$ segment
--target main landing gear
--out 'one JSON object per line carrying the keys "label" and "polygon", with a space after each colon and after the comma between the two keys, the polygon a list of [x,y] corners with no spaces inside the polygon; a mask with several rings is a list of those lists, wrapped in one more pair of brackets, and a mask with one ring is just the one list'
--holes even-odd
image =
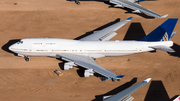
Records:
{"label": "main landing gear", "polygon": [[79,0],[75,0],[75,2],[77,5],[81,5],[80,4]]}
{"label": "main landing gear", "polygon": [[105,77],[101,77],[99,78],[103,81],[106,81],[107,78]]}
{"label": "main landing gear", "polygon": [[24,56],[25,61],[29,61],[29,57],[28,56]]}

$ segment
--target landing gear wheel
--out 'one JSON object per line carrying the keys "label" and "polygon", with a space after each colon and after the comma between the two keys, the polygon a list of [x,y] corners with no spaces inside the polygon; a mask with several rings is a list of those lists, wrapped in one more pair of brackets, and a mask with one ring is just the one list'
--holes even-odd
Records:
{"label": "landing gear wheel", "polygon": [[112,78],[112,82],[115,82],[115,79]]}
{"label": "landing gear wheel", "polygon": [[120,81],[120,79],[116,80],[119,81]]}
{"label": "landing gear wheel", "polygon": [[25,58],[25,61],[29,61],[29,58]]}
{"label": "landing gear wheel", "polygon": [[106,77],[100,77],[102,81],[106,81]]}
{"label": "landing gear wheel", "polygon": [[74,2],[78,5],[80,5],[80,2]]}
{"label": "landing gear wheel", "polygon": [[24,59],[25,57],[25,61],[29,61],[29,57],[25,56]]}

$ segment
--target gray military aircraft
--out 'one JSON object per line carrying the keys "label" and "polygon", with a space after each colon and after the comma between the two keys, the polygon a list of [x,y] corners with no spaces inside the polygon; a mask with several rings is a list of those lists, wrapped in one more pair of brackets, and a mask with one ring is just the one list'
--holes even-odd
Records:
{"label": "gray military aircraft", "polygon": [[[132,11],[132,13],[144,13],[149,15],[153,17],[164,18],[168,16],[168,14],[164,15],[161,15],[156,13],[149,9],[147,9],[143,7],[138,3],[144,1],[145,1],[147,0],[109,0],[110,3],[115,4],[114,7],[116,7],[125,8],[123,7],[129,8],[135,11]],[[80,4],[79,0],[72,0],[76,2],[75,3],[79,5]]]}
{"label": "gray military aircraft", "polygon": [[130,96],[143,86],[148,83],[151,79],[152,78],[149,78],[145,80],[130,87],[126,89],[121,92],[119,92],[119,93],[115,95],[105,96],[103,97],[103,101],[132,101],[134,98]]}

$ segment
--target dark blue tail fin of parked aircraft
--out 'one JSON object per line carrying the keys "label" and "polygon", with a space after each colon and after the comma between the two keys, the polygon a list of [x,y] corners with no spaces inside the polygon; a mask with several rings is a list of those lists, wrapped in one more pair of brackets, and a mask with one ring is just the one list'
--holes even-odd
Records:
{"label": "dark blue tail fin of parked aircraft", "polygon": [[178,20],[177,18],[171,18],[167,20],[154,30],[149,34],[142,39],[138,41],[146,41],[150,42],[163,41],[167,41],[172,38],[175,33],[176,32],[173,32],[175,26]]}

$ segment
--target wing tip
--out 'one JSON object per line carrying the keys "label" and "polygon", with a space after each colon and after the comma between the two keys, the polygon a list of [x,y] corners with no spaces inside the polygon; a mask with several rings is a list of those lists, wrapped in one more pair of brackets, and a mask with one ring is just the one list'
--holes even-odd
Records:
{"label": "wing tip", "polygon": [[132,20],[133,18],[133,16],[126,19],[127,20]]}
{"label": "wing tip", "polygon": [[143,83],[147,83],[152,79],[150,78],[147,79],[141,82]]}
{"label": "wing tip", "polygon": [[122,78],[126,75],[121,75],[121,74],[115,77],[119,78]]}
{"label": "wing tip", "polygon": [[169,15],[167,14],[165,15],[164,15],[158,18],[165,18]]}

